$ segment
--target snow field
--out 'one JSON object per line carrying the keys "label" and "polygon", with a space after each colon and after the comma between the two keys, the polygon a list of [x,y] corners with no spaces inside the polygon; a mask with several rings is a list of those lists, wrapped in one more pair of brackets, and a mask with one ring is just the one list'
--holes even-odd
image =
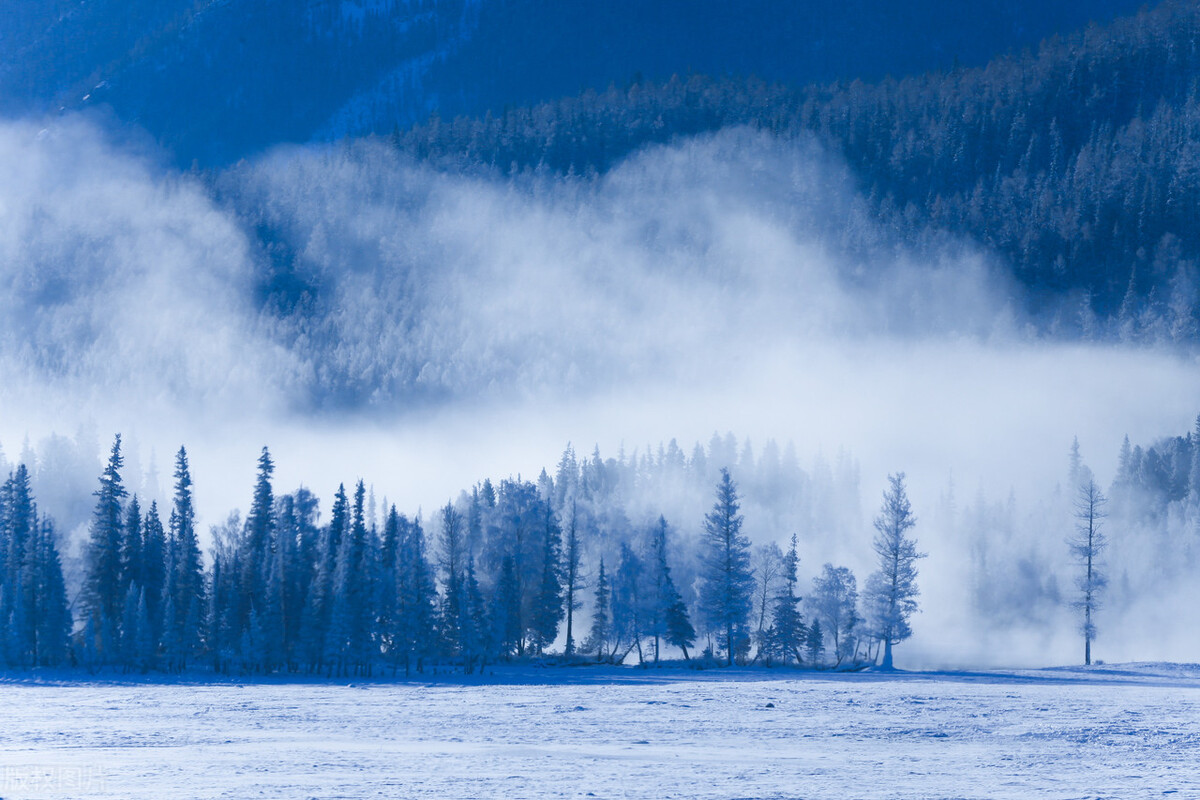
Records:
{"label": "snow field", "polygon": [[[759,678],[675,673],[608,682],[490,685],[424,683],[302,684],[0,683],[0,798],[509,798],[1120,798],[1200,796],[1200,684],[1192,671],[1181,676],[1169,672],[1037,673]],[[553,670],[526,679],[560,679]]]}

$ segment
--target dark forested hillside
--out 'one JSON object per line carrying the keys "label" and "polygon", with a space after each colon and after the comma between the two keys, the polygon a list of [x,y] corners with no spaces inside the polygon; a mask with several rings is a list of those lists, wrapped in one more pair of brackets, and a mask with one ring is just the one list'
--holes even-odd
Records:
{"label": "dark forested hillside", "polygon": [[641,75],[660,80],[674,73],[751,74],[793,83],[900,75],[962,63],[979,65],[992,55],[1137,8],[1135,0],[1039,3],[1028,0],[981,0],[969,6],[938,0],[893,4],[876,0],[796,2],[789,0],[626,0],[564,3],[551,0],[177,0],[56,0],[52,2],[0,1],[0,106],[7,114],[109,106],[120,119],[145,127],[182,163],[225,164],[280,142],[300,142],[389,130],[396,119],[407,126],[437,109],[447,116],[545,100]]}
{"label": "dark forested hillside", "polygon": [[1169,2],[1133,17],[1041,44],[1037,51],[995,60],[985,67],[938,72],[897,81],[837,83],[802,90],[755,80],[690,77],[616,87],[482,118],[435,119],[394,137],[402,150],[458,167],[481,164],[510,169],[538,168],[579,173],[605,169],[639,145],[744,123],[790,137],[815,134],[849,162],[883,223],[914,244],[945,232],[971,237],[1003,256],[1038,305],[1054,309],[1045,323],[1056,332],[1137,340],[1187,341],[1195,337],[1200,195],[1200,46],[1200,7],[1193,3]]}

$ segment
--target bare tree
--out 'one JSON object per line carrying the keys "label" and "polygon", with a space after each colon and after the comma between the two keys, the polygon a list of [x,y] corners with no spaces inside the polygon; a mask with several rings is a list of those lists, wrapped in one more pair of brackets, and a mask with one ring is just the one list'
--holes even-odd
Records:
{"label": "bare tree", "polygon": [[1080,568],[1076,583],[1081,595],[1072,605],[1084,613],[1081,627],[1085,644],[1085,665],[1092,665],[1091,647],[1096,634],[1095,614],[1100,604],[1100,596],[1107,584],[1107,579],[1101,568],[1101,556],[1107,544],[1107,538],[1101,530],[1107,499],[1096,484],[1092,475],[1085,469],[1081,475],[1074,506],[1075,534],[1067,540],[1069,547]]}
{"label": "bare tree", "polygon": [[756,623],[755,637],[757,649],[755,660],[763,659],[768,661],[767,635],[768,631],[769,613],[776,595],[776,587],[782,575],[783,555],[778,543],[772,543],[756,546],[752,552],[752,568],[756,583],[754,600]]}

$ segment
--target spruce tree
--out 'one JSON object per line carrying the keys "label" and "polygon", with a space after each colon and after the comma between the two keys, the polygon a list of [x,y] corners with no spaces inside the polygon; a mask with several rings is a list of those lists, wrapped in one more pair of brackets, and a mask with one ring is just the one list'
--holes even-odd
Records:
{"label": "spruce tree", "polygon": [[274,498],[271,480],[275,468],[268,448],[263,446],[258,461],[258,471],[249,514],[246,519],[245,532],[242,542],[240,559],[241,573],[240,587],[243,594],[239,612],[241,625],[248,625],[250,612],[253,608],[258,610],[260,625],[267,606],[266,587],[269,572],[274,569],[275,537]]}
{"label": "spruce tree", "polygon": [[798,579],[797,572],[799,560],[797,549],[797,537],[794,533],[791,538],[790,547],[783,560],[784,588],[775,599],[771,630],[772,648],[785,665],[792,662],[799,664],[803,662],[802,651],[806,642],[806,631],[799,608],[800,598],[796,593]]}
{"label": "spruce tree", "polygon": [[824,636],[819,619],[814,619],[808,627],[806,638],[806,651],[810,665],[813,667],[819,667],[821,662],[821,657],[824,652]]}
{"label": "spruce tree", "polygon": [[451,658],[463,653],[465,601],[464,594],[465,589],[462,568],[463,560],[464,534],[462,518],[450,501],[440,511],[441,530],[439,563],[443,576],[444,592],[440,617],[440,629],[443,652]]}
{"label": "spruce tree", "polygon": [[595,652],[598,661],[604,661],[606,657],[605,650],[611,635],[611,628],[610,589],[603,558],[600,558],[594,600],[592,623],[588,638],[584,648],[586,652]]}
{"label": "spruce tree", "polygon": [[736,487],[727,469],[722,469],[713,509],[705,518],[705,551],[703,559],[703,583],[701,595],[701,607],[710,630],[718,633],[720,646],[725,650],[727,664],[732,665],[737,654],[743,651],[747,643],[745,630],[750,613],[754,580],[750,565],[750,542],[741,531],[743,517],[738,513],[739,505]]}
{"label": "spruce tree", "polygon": [[561,532],[554,512],[549,503],[543,503],[542,550],[542,567],[539,591],[531,618],[530,642],[536,654],[541,654],[555,641],[562,616],[562,589],[560,571]]}
{"label": "spruce tree", "polygon": [[176,457],[174,501],[169,523],[171,560],[168,591],[173,602],[172,617],[164,620],[164,625],[172,628],[171,640],[177,648],[175,669],[185,669],[189,659],[200,655],[203,643],[201,631],[206,605],[205,581],[200,550],[196,533],[191,479],[186,450],[182,445]]}
{"label": "spruce tree", "polygon": [[573,628],[574,612],[583,607],[578,595],[586,586],[581,573],[582,546],[576,498],[571,497],[569,505],[569,520],[565,528],[565,537],[562,568],[564,609],[566,617],[566,639],[563,654],[569,657],[573,655],[576,647]]}
{"label": "spruce tree", "polygon": [[92,619],[97,642],[93,642],[98,658],[103,661],[112,661],[117,655],[118,644],[117,637],[125,598],[121,590],[121,547],[123,535],[122,502],[127,494],[120,475],[124,462],[121,452],[121,435],[117,434],[106,466],[101,476],[99,489],[94,493],[97,499],[85,553],[85,571],[82,595],[82,605],[85,616]]}
{"label": "spruce tree", "polygon": [[38,528],[36,570],[36,590],[37,604],[35,608],[36,640],[36,661],[43,666],[57,666],[65,664],[70,656],[69,639],[73,626],[54,526],[49,520],[44,518]]}
{"label": "spruce tree", "polygon": [[695,632],[688,616],[686,605],[676,587],[672,577],[667,555],[668,546],[667,541],[668,526],[664,516],[660,516],[654,534],[652,549],[652,580],[654,596],[652,601],[650,629],[654,639],[654,662],[658,662],[660,658],[660,640],[680,648],[687,660],[687,648],[694,644]]}

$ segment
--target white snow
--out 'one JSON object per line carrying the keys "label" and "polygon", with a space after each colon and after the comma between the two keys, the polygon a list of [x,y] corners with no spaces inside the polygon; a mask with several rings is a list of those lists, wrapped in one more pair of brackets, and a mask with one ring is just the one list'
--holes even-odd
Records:
{"label": "white snow", "polygon": [[530,670],[502,674],[503,685],[427,682],[332,684],[181,684],[18,680],[0,683],[0,798],[19,798],[584,798],[1120,798],[1200,796],[1200,666],[1120,665],[1111,667],[1014,672],[829,675],[795,673]]}

